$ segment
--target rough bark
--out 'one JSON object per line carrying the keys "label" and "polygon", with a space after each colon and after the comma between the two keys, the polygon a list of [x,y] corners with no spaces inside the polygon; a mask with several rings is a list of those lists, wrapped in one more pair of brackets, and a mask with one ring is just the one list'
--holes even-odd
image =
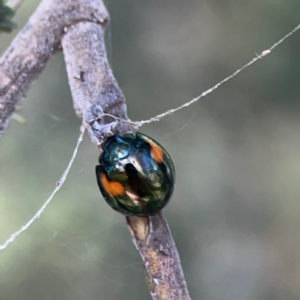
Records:
{"label": "rough bark", "polygon": [[8,125],[11,117],[16,108],[27,93],[31,85],[42,72],[47,62],[55,52],[61,49],[61,39],[66,29],[75,24],[83,21],[98,24],[104,24],[108,21],[109,17],[108,13],[102,1],[78,0],[70,0],[66,1],[56,0],[43,0],[26,25],[19,33],[5,52],[0,59],[0,136]]}
{"label": "rough bark", "polygon": [[[82,118],[88,130],[90,136],[93,142],[100,145],[106,137],[116,134],[123,134],[132,130],[127,121],[125,98],[113,75],[107,59],[104,40],[104,27],[94,23],[86,22],[80,22],[68,28],[65,33],[62,39],[62,46],[66,64],[67,72],[75,110],[78,116]],[[109,114],[118,117],[118,120],[104,115]],[[118,121],[123,119],[125,122]]]}
{"label": "rough bark", "polygon": [[127,217],[127,223],[134,243],[142,258],[147,274],[147,282],[149,290],[153,299],[158,300],[186,300],[190,299],[179,256],[168,225],[161,213],[148,218]]}

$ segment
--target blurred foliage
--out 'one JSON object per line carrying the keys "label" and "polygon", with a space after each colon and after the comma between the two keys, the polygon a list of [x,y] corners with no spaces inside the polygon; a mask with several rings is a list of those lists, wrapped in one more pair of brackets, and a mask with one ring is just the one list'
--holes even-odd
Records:
{"label": "blurred foliage", "polygon": [[[178,247],[192,298],[204,300],[289,300],[300,299],[300,162],[300,101],[299,69],[300,31],[268,56],[191,107],[141,129],[161,143],[172,155],[177,171],[177,181],[174,197],[164,211]],[[107,33],[108,47],[115,75],[127,98],[128,112],[132,120],[146,119],[186,102],[223,79],[263,50],[267,49],[299,23],[300,0],[259,0],[245,1],[223,0],[170,0],[162,1],[132,0],[108,0],[107,4],[112,21]],[[0,300],[47,300],[150,299],[146,286],[140,258],[132,243],[123,217],[110,209],[100,195],[94,173],[98,152],[86,137],[67,181],[46,211],[34,225],[5,250],[0,252]],[[22,115],[27,121],[26,126],[13,121],[0,140],[0,243],[21,226],[35,213],[52,191],[71,157],[79,132],[80,121],[74,113],[62,55],[58,55],[51,60],[23,103]],[[21,29],[40,1],[24,1],[16,16],[16,21]],[[1,36],[0,51],[4,51],[17,32]]]}
{"label": "blurred foliage", "polygon": [[9,32],[10,32],[17,27],[16,23],[15,23],[11,20],[15,14],[15,13],[10,7],[6,6],[3,0],[0,0],[0,31]]}

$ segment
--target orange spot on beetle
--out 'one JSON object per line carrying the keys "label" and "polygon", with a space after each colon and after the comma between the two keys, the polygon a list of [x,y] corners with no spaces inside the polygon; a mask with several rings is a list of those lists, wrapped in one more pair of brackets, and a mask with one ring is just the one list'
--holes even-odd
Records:
{"label": "orange spot on beetle", "polygon": [[124,195],[125,191],[125,190],[122,184],[116,181],[109,181],[104,173],[101,173],[99,178],[102,185],[107,194],[111,196],[119,196]]}
{"label": "orange spot on beetle", "polygon": [[151,147],[150,151],[153,158],[157,163],[162,163],[163,159],[163,152],[161,148],[159,146],[152,142],[149,142],[149,143]]}

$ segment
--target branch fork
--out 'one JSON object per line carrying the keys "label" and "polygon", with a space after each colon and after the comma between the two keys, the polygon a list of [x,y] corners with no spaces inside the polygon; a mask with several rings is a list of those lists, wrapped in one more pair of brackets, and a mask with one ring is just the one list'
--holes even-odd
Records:
{"label": "branch fork", "polygon": [[[133,130],[129,122],[118,121],[117,119],[128,120],[124,94],[119,87],[107,60],[104,40],[105,26],[109,19],[109,15],[102,1],[78,0],[43,0],[24,28],[20,32],[0,59],[0,136],[6,128],[15,110],[27,93],[31,85],[43,71],[48,60],[58,51],[63,51],[75,112],[82,120],[92,141],[100,148],[103,141],[108,137],[114,134],[124,134]],[[186,300],[190,299],[177,251],[168,226],[162,214],[147,218],[127,217],[127,224],[133,241],[142,258],[147,274],[147,281],[152,298],[156,300]]]}

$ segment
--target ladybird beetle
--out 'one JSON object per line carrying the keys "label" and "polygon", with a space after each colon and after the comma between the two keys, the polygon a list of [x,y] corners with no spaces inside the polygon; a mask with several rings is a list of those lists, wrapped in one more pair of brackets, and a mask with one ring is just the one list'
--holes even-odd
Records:
{"label": "ladybird beetle", "polygon": [[175,171],[173,163],[170,156],[164,148],[151,138],[144,134],[140,133],[135,134],[130,133],[122,136],[116,135],[109,138],[102,146],[103,151],[99,157],[99,164],[96,168],[96,174],[97,180],[101,193],[108,204],[115,210],[126,215],[131,215],[144,217],[154,215],[160,211],[168,202],[173,192],[175,179]]}

